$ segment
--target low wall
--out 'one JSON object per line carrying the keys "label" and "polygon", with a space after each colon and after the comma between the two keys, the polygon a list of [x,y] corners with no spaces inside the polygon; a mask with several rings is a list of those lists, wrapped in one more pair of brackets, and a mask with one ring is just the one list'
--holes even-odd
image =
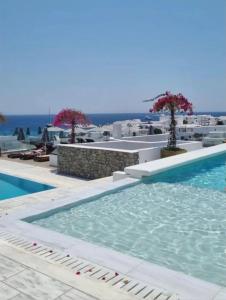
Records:
{"label": "low wall", "polygon": [[160,147],[157,147],[148,149],[140,150],[139,153],[139,163],[144,163],[146,162],[155,160],[160,158],[160,152],[161,148]]}
{"label": "low wall", "polygon": [[190,141],[192,142],[181,143],[183,144],[178,144],[179,148],[181,148],[187,150],[188,152],[201,149],[203,148],[202,143],[203,142],[195,141]]}
{"label": "low wall", "polygon": [[[160,158],[161,154],[160,156],[161,148],[167,145],[166,141],[164,145],[164,142],[161,146],[159,145],[155,147],[148,149],[140,149],[139,152],[139,163],[144,163],[146,162],[155,160]],[[188,152],[200,149],[202,148],[202,142],[190,142],[178,141],[177,147],[187,150]],[[153,142],[152,144],[154,144]]]}
{"label": "low wall", "polygon": [[60,145],[58,148],[58,172],[64,174],[76,176],[83,178],[90,179],[95,179],[104,177],[111,176],[114,171],[123,171],[125,167],[137,164],[139,163],[139,155],[137,151],[132,151],[128,152],[104,149],[99,149],[83,147],[74,146]]}

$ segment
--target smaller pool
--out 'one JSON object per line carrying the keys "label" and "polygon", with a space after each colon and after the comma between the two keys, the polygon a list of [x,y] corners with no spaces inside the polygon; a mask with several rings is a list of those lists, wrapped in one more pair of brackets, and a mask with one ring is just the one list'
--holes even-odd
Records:
{"label": "smaller pool", "polygon": [[29,194],[43,191],[53,189],[54,187],[44,184],[38,183],[33,181],[27,180],[21,178],[8,175],[0,173],[0,201],[3,200],[9,199],[15,197],[21,196]]}

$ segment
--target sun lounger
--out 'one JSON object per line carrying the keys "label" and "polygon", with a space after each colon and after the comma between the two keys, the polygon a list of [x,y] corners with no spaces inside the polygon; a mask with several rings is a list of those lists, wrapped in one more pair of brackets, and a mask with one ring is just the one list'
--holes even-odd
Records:
{"label": "sun lounger", "polygon": [[11,153],[6,156],[9,158],[14,158],[12,159],[16,158],[20,158],[22,154],[23,153],[20,152],[16,153]]}
{"label": "sun lounger", "polygon": [[29,152],[21,154],[20,159],[23,160],[27,160],[32,159],[38,154],[36,154],[32,151],[33,152]]}
{"label": "sun lounger", "polygon": [[20,159],[25,160],[33,159],[37,156],[39,156],[45,154],[45,150],[42,148],[36,150],[25,152],[26,153],[21,153]]}
{"label": "sun lounger", "polygon": [[34,157],[34,161],[39,162],[44,162],[49,161],[49,155],[39,155]]}

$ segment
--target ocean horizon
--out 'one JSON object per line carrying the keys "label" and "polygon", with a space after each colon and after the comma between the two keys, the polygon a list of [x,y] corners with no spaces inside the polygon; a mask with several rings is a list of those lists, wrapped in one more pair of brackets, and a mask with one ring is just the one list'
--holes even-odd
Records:
{"label": "ocean horizon", "polygon": [[[52,123],[55,115],[51,114],[52,115],[45,114],[41,115],[33,114],[28,114],[24,115],[6,115],[6,122],[0,125],[0,135],[12,135],[16,127],[27,129],[25,128],[29,128],[32,135],[36,135],[39,127],[45,127],[48,123]],[[147,117],[156,122],[159,118],[159,114],[141,113],[97,113],[93,114],[86,114],[91,123],[97,126],[100,126],[113,123],[113,122],[118,121],[137,119],[141,119],[143,122]],[[197,115],[204,114],[210,114],[216,117],[222,116],[226,116],[226,112],[196,112]]]}

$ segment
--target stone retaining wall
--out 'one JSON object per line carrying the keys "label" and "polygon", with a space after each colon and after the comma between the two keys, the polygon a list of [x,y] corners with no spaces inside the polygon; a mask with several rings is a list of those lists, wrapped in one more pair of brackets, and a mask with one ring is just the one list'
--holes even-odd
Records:
{"label": "stone retaining wall", "polygon": [[85,148],[62,146],[58,146],[58,172],[63,174],[72,175],[88,179],[95,179],[104,177],[111,176],[114,171],[123,171],[125,167],[137,164],[139,163],[139,152],[122,152],[118,151],[101,149]]}

